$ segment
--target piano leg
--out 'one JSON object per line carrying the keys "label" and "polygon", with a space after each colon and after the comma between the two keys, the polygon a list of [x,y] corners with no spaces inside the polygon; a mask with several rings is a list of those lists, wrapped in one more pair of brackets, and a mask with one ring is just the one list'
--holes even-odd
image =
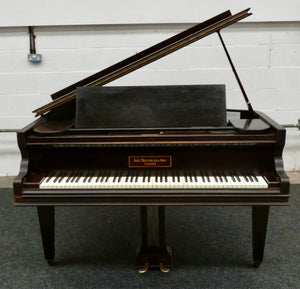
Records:
{"label": "piano leg", "polygon": [[264,251],[266,234],[268,221],[269,211],[269,206],[252,206],[252,223],[253,253],[254,267],[257,268],[259,267],[263,260]]}
{"label": "piano leg", "polygon": [[147,219],[147,207],[143,206],[140,207],[141,219],[141,231],[142,243],[142,247],[147,247],[148,245],[148,236]]}
{"label": "piano leg", "polygon": [[[165,207],[158,207],[158,216],[159,220],[158,224],[159,240],[159,245],[152,244],[150,247],[148,244],[148,231],[147,210],[147,206],[141,206],[141,234],[142,244],[138,250],[137,257],[137,266],[140,267],[139,272],[142,273],[146,273],[149,267],[155,268],[159,268],[163,272],[169,272],[169,268],[165,266],[171,266],[171,255],[170,248],[166,245],[165,236]],[[154,234],[156,224],[154,218],[153,219],[152,230],[152,234]],[[154,242],[155,236],[153,236],[153,244]],[[155,207],[152,208],[155,209]]]}
{"label": "piano leg", "polygon": [[44,251],[44,255],[45,259],[49,265],[53,265],[54,263],[55,247],[54,237],[55,239],[55,211],[54,206],[38,206],[37,208],[39,221],[42,240],[43,247]]}

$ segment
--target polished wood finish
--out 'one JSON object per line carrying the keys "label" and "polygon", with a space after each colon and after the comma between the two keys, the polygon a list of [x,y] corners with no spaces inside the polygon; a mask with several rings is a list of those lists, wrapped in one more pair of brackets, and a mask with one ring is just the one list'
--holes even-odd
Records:
{"label": "polished wood finish", "polygon": [[38,206],[37,208],[40,227],[41,234],[45,260],[47,261],[49,265],[53,265],[54,263],[55,251],[55,211],[54,206]]}
{"label": "polished wood finish", "polygon": [[[270,205],[288,205],[289,197],[289,180],[283,168],[282,152],[285,142],[285,129],[262,113],[253,110],[246,95],[248,110],[227,110],[227,114],[235,114],[238,124],[242,121],[266,124],[263,129],[243,130],[229,123],[221,127],[188,127],[142,128],[138,126],[131,128],[107,128],[77,129],[72,126],[75,115],[76,86],[101,86],[197,40],[221,29],[250,15],[248,9],[234,15],[227,11],[147,49],[72,85],[52,95],[55,101],[34,111],[41,117],[18,132],[17,138],[22,157],[20,171],[14,182],[14,190],[15,204],[25,206],[37,206],[45,258],[49,264],[53,264],[54,254],[54,227],[55,217],[54,206],[111,205],[141,206],[141,245],[137,258],[137,264],[144,267],[139,271],[142,273],[152,266],[160,268],[162,272],[167,272],[171,262],[171,252],[166,244],[165,227],[165,206],[211,205],[252,206],[253,252],[254,266],[258,267],[262,263]],[[199,170],[203,172],[225,172],[229,174],[236,171],[252,173],[264,177],[268,183],[268,188],[260,189],[150,189],[134,189],[50,190],[39,189],[39,182],[53,171],[129,170],[142,169],[128,167],[128,157],[133,156],[146,156],[170,156],[173,164],[168,168],[152,168],[168,174],[173,170]],[[159,240],[158,244],[149,244],[147,209],[150,206],[158,207],[158,230]]]}
{"label": "polished wood finish", "polygon": [[[171,250],[166,244],[164,206],[177,205],[252,205],[253,249],[254,266],[258,267],[262,261],[266,234],[269,205],[288,205],[289,193],[289,180],[283,168],[282,152],[285,141],[285,130],[279,125],[262,113],[255,111],[255,117],[270,126],[269,130],[262,133],[242,134],[234,130],[233,126],[188,129],[180,128],[161,130],[152,129],[148,130],[87,130],[69,129],[66,133],[48,134],[39,134],[34,131],[34,127],[38,124],[39,120],[26,127],[18,133],[18,142],[22,157],[20,172],[14,182],[15,205],[37,205],[39,216],[45,257],[50,265],[54,257],[54,206],[65,205],[71,206],[82,205],[126,205],[141,206],[141,235],[142,243],[137,255],[137,263],[143,273],[149,267],[159,267],[163,272],[167,272],[171,262]],[[128,155],[146,155],[165,155],[172,156],[172,168],[154,168],[160,170],[195,169],[213,171],[251,170],[258,174],[266,177],[269,183],[269,187],[265,189],[250,190],[246,189],[233,190],[225,189],[215,189],[115,190],[39,190],[39,183],[43,177],[57,169],[65,170],[76,169],[88,170],[99,169],[128,169]],[[159,206],[159,221],[158,226],[159,241],[157,245],[149,244],[148,237],[147,212],[147,206]],[[249,111],[236,111],[241,119],[249,118]]]}
{"label": "polished wood finish", "polygon": [[269,212],[269,206],[252,206],[252,233],[253,239],[252,243],[253,247],[253,253],[254,267],[257,268],[259,267],[263,260],[264,251],[265,243],[267,228]]}
{"label": "polished wood finish", "polygon": [[[37,205],[50,203],[57,205],[95,204],[136,205],[181,205],[185,204],[220,205],[234,205],[238,204],[257,205],[284,205],[288,203],[289,193],[289,181],[284,171],[282,159],[282,151],[284,144],[285,132],[283,128],[279,126],[261,113],[256,113],[257,117],[270,125],[270,129],[267,133],[259,134],[241,134],[234,131],[232,127],[175,131],[168,130],[164,131],[124,131],[120,132],[102,131],[95,133],[91,131],[69,131],[65,134],[47,135],[39,135],[33,132],[34,123],[18,134],[18,141],[23,158],[20,172],[14,183],[16,204],[29,205]],[[172,156],[172,166],[171,170],[194,169],[205,171],[252,171],[267,178],[270,184],[268,189],[246,190],[213,189],[207,190],[162,190],[92,190],[85,192],[81,190],[50,191],[38,189],[40,180],[54,170],[84,170],[89,171],[99,169],[128,169],[128,157],[134,155],[163,155]],[[163,171],[167,168],[155,168]],[[245,111],[240,111],[241,116]]]}

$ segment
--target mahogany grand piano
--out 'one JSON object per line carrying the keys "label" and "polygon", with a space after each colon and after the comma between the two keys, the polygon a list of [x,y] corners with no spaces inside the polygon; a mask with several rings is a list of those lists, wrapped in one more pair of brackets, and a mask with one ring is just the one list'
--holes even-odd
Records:
{"label": "mahogany grand piano", "polygon": [[[235,69],[221,35],[220,30],[250,15],[249,8],[234,15],[227,11],[180,33],[61,90],[52,95],[52,102],[34,111],[40,117],[17,133],[18,143],[22,156],[20,172],[14,181],[14,196],[16,205],[37,206],[45,258],[50,265],[54,262],[54,232],[55,206],[99,205],[110,205],[139,206],[141,214],[141,244],[137,257],[137,263],[141,272],[147,271],[148,267],[159,267],[165,273],[171,264],[171,254],[165,238],[165,206],[190,205],[217,205],[252,206],[253,252],[254,266],[258,267],[262,262],[270,205],[288,205],[289,195],[289,180],[284,170],[282,156],[285,139],[285,129],[263,113],[254,111]],[[116,87],[102,86],[116,79],[177,50],[212,33],[217,33],[247,104],[247,110],[226,110],[225,85],[211,85]],[[149,245],[147,210],[150,206],[158,210],[158,223],[159,243]]]}

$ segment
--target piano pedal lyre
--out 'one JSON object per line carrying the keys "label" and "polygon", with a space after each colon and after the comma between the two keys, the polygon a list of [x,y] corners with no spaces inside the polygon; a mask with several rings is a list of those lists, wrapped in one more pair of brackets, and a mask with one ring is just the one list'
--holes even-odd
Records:
{"label": "piano pedal lyre", "polygon": [[[140,267],[139,273],[146,273],[149,268],[157,269],[159,268],[161,272],[166,273],[170,271],[169,267],[171,266],[172,262],[172,255],[170,247],[166,245],[165,238],[165,211],[163,206],[159,207],[152,206],[152,227],[151,225],[152,241],[153,245],[148,246],[148,228],[147,211],[147,207],[143,206],[141,208],[141,219],[142,245],[138,248],[137,253],[137,266]],[[157,245],[157,241],[156,230],[158,230],[158,237],[159,241]],[[157,221],[156,214],[158,214],[158,219]]]}

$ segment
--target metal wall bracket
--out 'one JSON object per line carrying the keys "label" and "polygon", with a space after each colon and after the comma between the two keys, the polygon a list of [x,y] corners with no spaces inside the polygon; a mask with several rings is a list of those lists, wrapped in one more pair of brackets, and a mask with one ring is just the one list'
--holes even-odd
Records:
{"label": "metal wall bracket", "polygon": [[29,26],[28,29],[29,33],[30,45],[30,53],[28,55],[28,61],[32,63],[40,63],[42,60],[42,55],[36,53],[35,40],[36,35],[35,37],[33,30],[33,27]]}

